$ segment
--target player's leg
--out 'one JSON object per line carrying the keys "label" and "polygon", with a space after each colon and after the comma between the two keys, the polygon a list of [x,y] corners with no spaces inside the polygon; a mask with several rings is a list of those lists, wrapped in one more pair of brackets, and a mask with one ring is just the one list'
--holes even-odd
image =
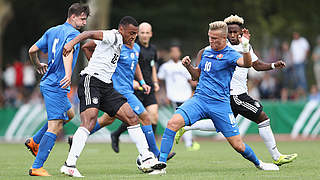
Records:
{"label": "player's leg", "polygon": [[157,126],[158,120],[158,105],[156,101],[155,97],[153,98],[149,96],[145,99],[146,104],[145,102],[144,105],[147,111],[150,115],[150,121],[151,119],[152,128],[155,135],[156,133]]}
{"label": "player's leg", "polygon": [[127,131],[128,124],[127,124],[123,122],[121,124],[116,131],[112,132],[111,135],[111,145],[113,150],[117,153],[119,152],[119,138],[122,133],[126,131]]}

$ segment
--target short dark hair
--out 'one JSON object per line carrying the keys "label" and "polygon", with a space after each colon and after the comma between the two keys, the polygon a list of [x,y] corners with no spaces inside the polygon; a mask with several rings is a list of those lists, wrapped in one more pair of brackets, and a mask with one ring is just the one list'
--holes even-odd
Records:
{"label": "short dark hair", "polygon": [[119,23],[119,26],[126,26],[131,24],[136,27],[138,27],[138,23],[133,17],[129,16],[126,16],[122,18]]}
{"label": "short dark hair", "polygon": [[80,3],[74,3],[69,7],[68,12],[68,18],[72,16],[74,13],[76,16],[80,16],[83,13],[87,15],[88,17],[90,14],[90,10],[88,5]]}

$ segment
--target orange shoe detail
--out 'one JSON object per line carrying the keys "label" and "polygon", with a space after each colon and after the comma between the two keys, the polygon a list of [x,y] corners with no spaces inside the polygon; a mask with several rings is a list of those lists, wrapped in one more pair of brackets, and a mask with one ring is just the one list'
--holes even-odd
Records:
{"label": "orange shoe detail", "polygon": [[39,144],[36,144],[33,139],[32,137],[30,138],[29,138],[25,141],[25,145],[34,156],[36,156],[38,152]]}
{"label": "orange shoe detail", "polygon": [[33,168],[29,169],[29,175],[32,176],[52,176],[42,167],[38,169]]}

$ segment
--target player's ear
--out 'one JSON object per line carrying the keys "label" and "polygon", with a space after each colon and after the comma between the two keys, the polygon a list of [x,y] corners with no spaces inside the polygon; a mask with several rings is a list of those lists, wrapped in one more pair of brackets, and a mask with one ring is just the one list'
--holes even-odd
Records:
{"label": "player's ear", "polygon": [[118,31],[122,34],[124,33],[124,29],[123,25],[119,25]]}

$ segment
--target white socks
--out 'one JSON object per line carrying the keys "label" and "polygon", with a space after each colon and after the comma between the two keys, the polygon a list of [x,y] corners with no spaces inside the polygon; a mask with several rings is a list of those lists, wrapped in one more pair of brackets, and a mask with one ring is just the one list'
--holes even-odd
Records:
{"label": "white socks", "polygon": [[140,124],[136,125],[127,127],[129,136],[130,136],[131,140],[135,143],[138,150],[141,155],[143,156],[149,152],[148,148],[149,148],[146,138],[141,128],[140,129]]}
{"label": "white socks", "polygon": [[192,131],[186,131],[183,135],[182,137],[184,141],[186,147],[191,147],[192,145]]}
{"label": "white socks", "polygon": [[186,131],[191,130],[195,130],[210,131],[216,131],[216,129],[211,119],[207,119],[205,120],[201,120],[196,122],[191,126],[185,126],[184,128]]}
{"label": "white socks", "polygon": [[82,151],[83,150],[86,143],[86,141],[90,133],[87,129],[83,127],[79,127],[73,137],[72,147],[71,148],[67,158],[66,163],[69,166],[75,166],[76,164],[76,162]]}
{"label": "white socks", "polygon": [[281,154],[278,150],[276,146],[276,142],[272,131],[270,125],[270,119],[267,120],[258,124],[259,129],[259,133],[263,140],[269,152],[274,160],[278,160],[281,155]]}

